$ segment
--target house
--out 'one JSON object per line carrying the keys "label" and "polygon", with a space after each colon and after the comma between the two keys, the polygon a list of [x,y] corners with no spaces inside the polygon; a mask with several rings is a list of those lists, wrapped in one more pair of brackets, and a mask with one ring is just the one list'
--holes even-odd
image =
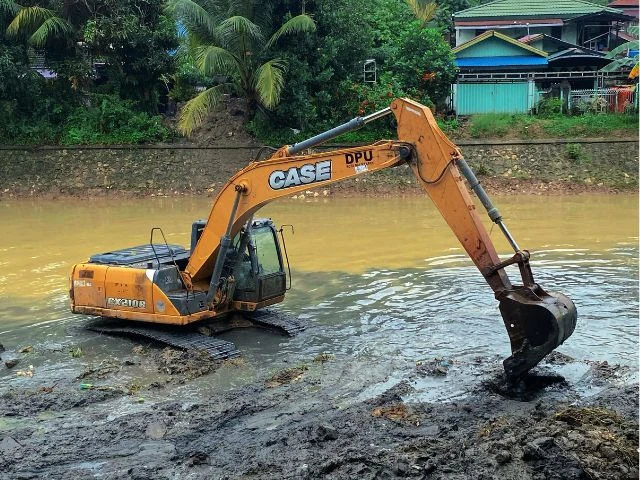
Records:
{"label": "house", "polygon": [[640,9],[639,5],[638,0],[615,0],[607,5],[609,8],[613,8],[617,9],[622,10],[624,14],[630,16],[635,18],[628,23],[635,25],[638,25],[638,20],[640,16]]}
{"label": "house", "polygon": [[632,21],[633,17],[613,8],[598,5],[582,0],[498,0],[454,14],[457,45],[453,50],[459,72],[455,83],[452,87],[452,107],[458,115],[494,112],[509,113],[525,113],[531,111],[544,96],[560,97],[568,109],[572,91],[602,88],[624,76],[619,72],[604,73],[600,70],[612,61],[605,57],[606,51],[620,43],[620,34],[626,22]]}
{"label": "house", "polygon": [[497,31],[514,39],[536,34],[545,34],[564,41],[598,51],[611,49],[616,30],[620,31],[626,23],[633,21],[634,17],[617,8],[599,5],[583,0],[497,0],[492,2],[460,11],[453,15],[456,34],[456,47],[489,30]]}
{"label": "house", "polygon": [[[530,73],[545,71],[548,67],[548,53],[495,31],[488,31],[453,49],[459,71],[458,79],[452,89],[453,108],[459,116],[480,113],[527,113],[535,106],[536,98],[535,83],[528,78]],[[463,81],[467,75],[471,80]],[[512,78],[506,80],[511,74]]]}

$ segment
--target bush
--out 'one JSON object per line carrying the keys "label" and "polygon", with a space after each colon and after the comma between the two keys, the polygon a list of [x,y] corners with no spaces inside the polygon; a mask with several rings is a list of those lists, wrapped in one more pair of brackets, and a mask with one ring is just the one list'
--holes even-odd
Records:
{"label": "bush", "polygon": [[458,119],[454,117],[455,118],[442,118],[444,119],[437,118],[436,120],[441,130],[447,135],[452,135],[456,133],[460,128],[460,123]]}
{"label": "bush", "polygon": [[413,29],[401,35],[399,48],[391,68],[398,82],[412,98],[428,106],[435,104],[439,107],[445,106],[445,99],[450,93],[451,84],[456,76],[456,69],[454,61],[454,56],[449,45],[443,38],[439,30],[430,28]]}
{"label": "bush", "polygon": [[560,98],[550,98],[545,98],[540,101],[537,106],[537,114],[543,117],[548,117],[560,114],[562,114],[562,109],[563,103]]}
{"label": "bush", "polygon": [[152,116],[144,112],[135,112],[132,101],[125,101],[116,96],[95,94],[90,97],[88,106],[79,107],[71,114],[66,123],[60,144],[119,143],[139,143],[165,141],[176,134],[162,124],[162,116]]}
{"label": "bush", "polygon": [[565,147],[565,155],[571,160],[577,163],[586,161],[590,159],[590,158],[582,145],[580,144],[569,143]]}
{"label": "bush", "polygon": [[471,120],[470,133],[472,137],[478,138],[485,137],[483,138],[500,137],[506,135],[509,131],[514,129],[515,124],[519,123],[516,115],[506,114],[481,114],[473,116]]}

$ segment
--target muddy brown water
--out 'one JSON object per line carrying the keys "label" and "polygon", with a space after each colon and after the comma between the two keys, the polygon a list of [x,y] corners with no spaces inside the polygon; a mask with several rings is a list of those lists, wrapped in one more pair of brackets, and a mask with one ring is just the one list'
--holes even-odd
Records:
{"label": "muddy brown water", "polygon": [[[509,353],[508,340],[493,295],[427,198],[317,198],[281,200],[264,208],[259,215],[273,218],[277,224],[294,224],[295,234],[285,234],[293,276],[293,287],[281,308],[308,321],[309,330],[292,339],[261,331],[236,330],[221,336],[236,343],[246,360],[243,366],[220,370],[191,386],[178,388],[178,396],[202,388],[230,388],[263,378],[279,369],[307,362],[324,352],[353,363],[335,382],[346,399],[366,398],[386,389],[420,360],[444,357],[454,362],[472,362],[476,357],[505,358]],[[0,341],[10,352],[31,344],[35,351],[29,359],[38,375],[47,375],[50,380],[72,376],[89,363],[130,355],[133,341],[98,336],[79,327],[86,318],[70,314],[68,307],[68,276],[71,266],[92,254],[148,242],[150,227],[161,226],[169,242],[188,245],[191,220],[207,217],[211,200],[194,198],[151,198],[41,201],[11,200],[0,202]],[[580,315],[575,333],[558,351],[576,358],[628,365],[637,368],[638,352],[638,197],[598,195],[561,197],[517,196],[499,197],[495,199],[520,246],[531,250],[535,279],[546,289],[560,291],[573,298]],[[0,380],[14,386],[27,385],[30,380],[2,368]],[[495,227],[490,234],[502,256],[510,255],[508,245]],[[84,354],[76,366],[69,360],[69,351],[80,346]],[[429,399],[430,378],[417,385],[418,394]],[[376,382],[363,382],[361,365],[369,365]],[[155,373],[138,371],[137,382],[152,383]],[[453,398],[459,393],[459,385],[448,385],[444,395]],[[578,377],[585,372],[567,369],[561,374]]]}

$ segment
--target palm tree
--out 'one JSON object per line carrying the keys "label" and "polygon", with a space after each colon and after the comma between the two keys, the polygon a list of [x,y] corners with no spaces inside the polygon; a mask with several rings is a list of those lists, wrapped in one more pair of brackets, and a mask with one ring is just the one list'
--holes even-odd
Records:
{"label": "palm tree", "polygon": [[438,9],[438,5],[434,2],[423,0],[406,0],[406,2],[414,14],[421,23],[421,26],[424,28],[434,17]]}
{"label": "palm tree", "polygon": [[25,37],[30,45],[37,47],[44,47],[50,40],[57,39],[68,38],[74,34],[75,30],[73,26],[67,19],[63,18],[52,10],[38,6],[23,7],[9,0],[0,0],[0,10],[16,15],[6,29],[6,35],[9,37]]}
{"label": "palm tree", "polygon": [[278,104],[283,87],[286,62],[283,58],[270,58],[269,51],[283,36],[314,31],[315,23],[310,16],[304,13],[290,18],[277,29],[272,25],[270,4],[255,0],[207,2],[207,9],[193,0],[168,0],[167,9],[187,30],[187,37],[181,53],[190,56],[196,67],[209,77],[219,77],[222,81],[217,85],[206,89],[187,102],[180,114],[178,128],[188,136],[204,119],[208,112],[218,104],[223,93],[230,91],[244,98],[250,115],[258,108],[272,109]]}

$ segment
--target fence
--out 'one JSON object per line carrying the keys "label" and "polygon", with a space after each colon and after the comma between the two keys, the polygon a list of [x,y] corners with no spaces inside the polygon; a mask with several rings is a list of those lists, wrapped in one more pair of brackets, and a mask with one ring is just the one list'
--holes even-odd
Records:
{"label": "fence", "polygon": [[569,93],[568,100],[568,110],[571,111],[577,110],[583,112],[589,111],[598,113],[602,112],[623,113],[632,109],[637,108],[637,93],[633,87],[615,87],[617,88],[599,89],[573,90]]}

